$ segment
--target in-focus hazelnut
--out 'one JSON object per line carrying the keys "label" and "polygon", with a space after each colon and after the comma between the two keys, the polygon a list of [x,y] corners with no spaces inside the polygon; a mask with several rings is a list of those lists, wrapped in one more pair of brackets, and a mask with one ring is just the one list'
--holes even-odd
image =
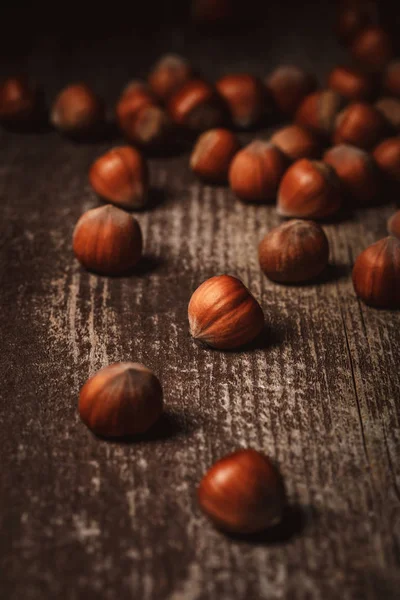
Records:
{"label": "in-focus hazelnut", "polygon": [[174,126],[170,117],[166,110],[159,106],[155,105],[144,105],[134,114],[130,120],[125,122],[125,126],[123,132],[127,140],[144,148],[158,148],[165,145],[172,137]]}
{"label": "in-focus hazelnut", "polygon": [[331,166],[319,161],[312,161],[308,159],[301,159],[293,164],[287,171],[282,180],[278,193],[277,212],[284,217],[293,217],[311,219],[323,219],[331,216],[339,210],[342,202],[342,191],[340,182],[334,170]]}
{"label": "in-focus hazelnut", "polygon": [[118,208],[111,205],[106,205],[88,211],[81,216],[76,225],[73,236],[73,249],[76,257],[86,269],[104,275],[119,275],[129,271],[139,262],[142,254],[142,236],[139,224],[133,216]]}
{"label": "in-focus hazelnut", "polygon": [[289,164],[289,159],[278,147],[273,144],[259,140],[255,140],[243,149],[238,152],[232,161],[229,172],[229,183],[232,190],[241,200],[249,202],[265,203],[275,198],[279,184]]}
{"label": "in-focus hazelnut", "polygon": [[235,134],[228,130],[224,129],[214,129],[201,134],[195,145],[190,158],[190,166],[193,172],[202,179],[207,182],[225,184],[228,179],[229,168],[233,158],[240,148],[240,143]]}
{"label": "in-focus hazelnut", "polygon": [[334,127],[336,118],[347,102],[340,94],[332,90],[319,90],[305,97],[296,112],[295,119],[296,123],[308,128],[321,135],[328,137],[332,134]]}
{"label": "in-focus hazelnut", "polygon": [[342,184],[343,190],[351,202],[357,206],[364,206],[369,204],[378,197],[380,189],[380,180],[378,168],[373,158],[365,151],[357,147],[346,144],[340,144],[329,149],[325,154],[323,160],[334,168]]}
{"label": "in-focus hazelnut", "polygon": [[316,223],[312,221],[298,220],[291,220],[284,223],[268,232],[259,244],[258,253],[261,269],[269,279],[282,283],[299,283],[311,280],[319,275],[325,268],[328,263],[329,255],[329,244],[323,229]]}
{"label": "in-focus hazelnut", "polygon": [[312,132],[299,125],[294,124],[285,127],[275,132],[271,138],[270,141],[286,154],[293,161],[303,158],[316,158],[319,156],[321,148],[319,140]]}
{"label": "in-focus hazelnut", "polygon": [[400,210],[399,210],[391,216],[388,220],[387,225],[387,227],[389,234],[394,236],[400,239]]}
{"label": "in-focus hazelnut", "polygon": [[274,70],[265,80],[265,84],[268,91],[272,97],[275,105],[279,113],[285,116],[293,116],[303,99],[317,88],[317,81],[315,77],[297,66],[291,65],[281,65]]}
{"label": "in-focus hazelnut", "polygon": [[271,104],[267,96],[266,90],[261,80],[254,76],[242,73],[243,74],[229,74],[219,79],[216,84],[216,89],[225,101],[229,111],[231,120],[235,127],[242,129],[249,129],[261,124],[267,114],[271,112]]}
{"label": "in-focus hazelnut", "polygon": [[27,78],[21,76],[19,77],[12,77],[5,80],[0,84],[0,121],[4,123],[17,123],[25,122],[30,119],[35,112],[37,105],[38,96],[36,88],[31,84]]}
{"label": "in-focus hazelnut", "polygon": [[185,82],[192,78],[193,74],[193,70],[187,59],[175,54],[167,54],[159,59],[151,71],[148,78],[148,82],[151,90],[162,102],[166,102]]}
{"label": "in-focus hazelnut", "polygon": [[385,140],[378,145],[373,152],[373,157],[384,176],[386,183],[397,191],[400,189],[400,137],[393,137]]}
{"label": "in-focus hazelnut", "polygon": [[337,117],[335,124],[335,129],[333,135],[333,140],[334,144],[340,144],[345,143],[353,145],[366,150],[370,150],[384,137],[388,130],[388,123],[382,114],[374,107],[366,103],[358,102],[350,105],[343,110]]}
{"label": "in-focus hazelnut", "polygon": [[141,153],[135,149],[128,146],[122,146],[111,149],[96,160],[92,165],[89,172],[89,179],[93,188],[100,197],[128,209],[138,209],[144,207],[148,198],[148,169],[147,164]]}
{"label": "in-focus hazelnut", "polygon": [[362,30],[357,34],[352,43],[350,48],[353,58],[365,67],[373,72],[377,72],[384,68],[393,56],[393,46],[391,37],[385,30],[377,26],[371,26]]}
{"label": "in-focus hazelnut", "polygon": [[193,79],[181,86],[177,92],[172,95],[168,104],[168,109],[173,121],[178,125],[190,131],[199,133],[220,126],[224,123],[226,115],[226,108],[222,99],[216,91],[214,87],[206,82],[199,79]]}
{"label": "in-focus hazelnut", "polygon": [[400,132],[400,100],[396,98],[387,97],[383,97],[376,102],[375,106],[378,110],[386,119],[394,131]]}
{"label": "in-focus hazelnut", "polygon": [[327,86],[331,89],[337,92],[350,101],[367,100],[373,95],[375,88],[375,83],[372,76],[360,70],[345,66],[337,66],[329,73]]}
{"label": "in-focus hazelnut", "polygon": [[234,349],[245,345],[252,341],[262,330],[264,326],[264,317],[263,312],[259,304],[240,280],[227,274],[208,279],[196,289],[191,298],[188,309],[190,332],[194,338],[212,347],[219,349]]}
{"label": "in-focus hazelnut", "polygon": [[281,476],[268,457],[252,449],[242,449],[226,456],[219,460],[210,468],[201,481],[197,491],[199,504],[202,510],[218,528],[231,533],[246,534],[255,533],[277,524],[281,521],[285,505],[285,493],[283,481]]}
{"label": "in-focus hazelnut", "polygon": [[383,87],[385,91],[388,95],[396,97],[400,99],[400,60],[398,59],[389,63],[385,70],[383,77]]}
{"label": "in-focus hazelnut", "polygon": [[81,390],[79,400],[79,415],[87,427],[97,435],[110,438],[145,434],[163,413],[163,394],[161,385],[158,379],[152,371],[140,363],[128,362],[122,362],[110,365],[100,370],[85,383]]}
{"label": "in-focus hazelnut", "polygon": [[104,120],[104,105],[91,88],[86,83],[76,83],[68,86],[61,91],[57,96],[52,106],[50,119],[55,128],[64,133],[72,135],[91,132],[95,130]]}
{"label": "in-focus hazelnut", "polygon": [[156,98],[150,90],[146,83],[139,80],[133,80],[127,84],[127,85],[122,92],[116,106],[116,118],[119,127],[123,133],[130,130],[131,124],[139,110],[145,106],[151,105],[152,106],[157,104]]}
{"label": "in-focus hazelnut", "polygon": [[336,32],[338,36],[344,43],[350,43],[361,30],[377,21],[377,9],[375,1],[363,0],[349,2],[347,1],[339,3],[338,7],[336,27]]}
{"label": "in-focus hazelnut", "polygon": [[374,307],[383,308],[391,308],[396,309],[400,308],[400,240],[394,237],[387,237],[370,246],[359,255],[355,262],[352,275],[354,287],[357,295],[367,304]]}

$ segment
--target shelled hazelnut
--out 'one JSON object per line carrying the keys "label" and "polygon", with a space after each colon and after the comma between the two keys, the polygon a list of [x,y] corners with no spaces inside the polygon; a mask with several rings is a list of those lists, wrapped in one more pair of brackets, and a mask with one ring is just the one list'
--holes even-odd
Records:
{"label": "shelled hazelnut", "polygon": [[167,54],[159,59],[159,60],[153,67],[149,75],[148,80],[149,86],[154,95],[165,103],[182,85],[193,77],[193,70],[189,62],[184,58],[176,54]]}
{"label": "shelled hazelnut", "polygon": [[331,166],[319,161],[312,161],[308,159],[301,159],[293,164],[286,172],[280,185],[278,193],[277,211],[281,216],[311,219],[323,219],[331,216],[339,210],[342,202],[342,191],[339,179],[334,170]]}
{"label": "shelled hazelnut", "polygon": [[92,132],[104,121],[105,115],[104,106],[102,102],[92,89],[85,83],[75,83],[67,86],[58,94],[54,102],[51,110],[50,119],[52,124],[57,130],[70,135]]}
{"label": "shelled hazelnut", "polygon": [[266,456],[252,449],[242,449],[224,457],[213,464],[201,481],[197,493],[200,507],[217,527],[227,532],[245,534],[255,533],[277,524],[281,521],[285,505],[285,491],[283,481],[278,471]]}
{"label": "shelled hazelnut", "polygon": [[360,70],[345,66],[336,66],[330,73],[328,77],[328,87],[350,101],[367,100],[371,98],[375,90],[375,82],[372,76]]}
{"label": "shelled hazelnut", "polygon": [[347,143],[366,150],[372,149],[385,135],[388,131],[388,123],[381,113],[374,107],[366,103],[359,102],[351,104],[347,107],[337,116],[333,137],[334,144]]}
{"label": "shelled hazelnut", "polygon": [[332,134],[334,127],[336,118],[347,102],[340,94],[332,90],[327,89],[317,91],[305,97],[303,101],[298,108],[295,117],[295,122],[309,129],[318,134],[328,137]]}
{"label": "shelled hazelnut", "polygon": [[382,115],[383,115],[394,131],[400,132],[400,100],[396,98],[387,97],[383,97],[378,100],[375,104],[375,106]]}
{"label": "shelled hazelnut", "polygon": [[259,304],[240,280],[228,275],[221,275],[209,279],[200,285],[193,294],[189,302],[188,313],[190,332],[194,339],[217,349],[235,349],[250,343],[262,330],[264,326],[264,317],[263,312]]}
{"label": "shelled hazelnut", "polygon": [[184,84],[170,99],[168,105],[169,114],[174,122],[178,125],[190,131],[200,133],[206,130],[222,126],[226,119],[226,106],[214,87],[206,82],[199,79],[193,79]]}
{"label": "shelled hazelnut", "polygon": [[261,80],[254,76],[245,73],[225,75],[216,82],[216,89],[224,100],[228,108],[230,114],[230,118],[234,126],[240,129],[251,129],[263,122],[268,113],[272,113],[272,106],[266,90]]}
{"label": "shelled hazelnut", "polygon": [[379,308],[391,308],[396,309],[400,308],[400,240],[394,237],[387,237],[370,246],[359,255],[355,262],[352,275],[354,287],[357,295],[368,305]]}
{"label": "shelled hazelnut", "polygon": [[271,143],[278,147],[282,151],[293,161],[303,158],[316,158],[320,155],[321,146],[318,138],[310,131],[299,125],[294,124],[285,127],[275,132],[270,139]]}
{"label": "shelled hazelnut", "polygon": [[400,99],[400,60],[396,59],[388,64],[385,70],[383,77],[383,88],[386,93],[390,96],[396,97]]}
{"label": "shelled hazelnut", "polygon": [[269,93],[272,97],[278,112],[283,115],[289,117],[293,116],[303,99],[317,88],[317,81],[314,76],[299,67],[292,65],[281,65],[274,70],[265,80],[265,85]]}
{"label": "shelled hazelnut", "polygon": [[375,1],[363,0],[349,2],[348,1],[339,3],[337,15],[336,30],[337,35],[343,42],[348,43],[352,41],[356,36],[360,32],[366,27],[371,25],[377,21],[377,6]]}
{"label": "shelled hazelnut", "polygon": [[97,435],[110,438],[145,434],[163,413],[163,394],[161,385],[158,379],[151,370],[139,363],[129,362],[122,362],[107,366],[100,370],[87,381],[81,390],[79,398],[79,415],[87,427]]}
{"label": "shelled hazelnut", "polygon": [[154,95],[150,90],[146,83],[139,80],[133,80],[124,88],[116,105],[116,117],[118,125],[122,132],[129,131],[131,126],[131,124],[140,109],[146,106],[153,106],[157,104],[157,101]]}
{"label": "shelled hazelnut", "polygon": [[172,137],[174,126],[170,117],[166,110],[159,106],[150,104],[143,106],[134,114],[130,120],[126,120],[123,130],[126,139],[130,142],[143,148],[158,148],[164,146]]}
{"label": "shelled hazelnut", "polygon": [[142,254],[142,236],[140,226],[133,216],[118,208],[111,205],[106,205],[88,211],[81,216],[76,225],[73,236],[73,249],[76,257],[86,269],[104,275],[119,275],[129,271],[139,262]]}
{"label": "shelled hazelnut", "polygon": [[122,146],[111,149],[96,160],[92,165],[89,172],[89,178],[91,185],[95,191],[100,197],[125,208],[130,209],[136,209],[143,208],[147,202],[148,196],[148,169],[147,164],[140,152],[135,149],[128,146]]}
{"label": "shelled hazelnut", "polygon": [[329,255],[329,243],[323,230],[318,224],[311,221],[297,220],[291,220],[284,223],[268,232],[259,244],[258,253],[261,269],[269,279],[281,283],[301,283],[317,277],[325,268],[328,263]]}
{"label": "shelled hazelnut", "polygon": [[340,144],[329,149],[324,155],[323,160],[334,168],[342,184],[343,189],[351,203],[360,206],[364,206],[369,204],[378,197],[380,189],[380,181],[378,168],[373,158],[365,151],[357,147],[346,144]]}
{"label": "shelled hazelnut", "polygon": [[0,85],[0,122],[16,124],[27,121],[32,118],[37,108],[38,98],[38,93],[36,87],[30,83],[28,79],[22,76],[11,77],[3,81]]}
{"label": "shelled hazelnut", "polygon": [[229,183],[232,190],[241,200],[249,202],[265,203],[273,199],[276,195],[279,184],[290,162],[286,155],[276,146],[270,143],[259,140],[255,140],[243,149],[238,152],[232,161],[229,171]]}
{"label": "shelled hazelnut", "polygon": [[393,137],[385,140],[378,145],[373,152],[373,156],[389,187],[393,188],[397,191],[400,190],[400,137]]}
{"label": "shelled hazelnut", "polygon": [[388,220],[387,224],[387,228],[390,235],[394,236],[400,239],[400,210],[399,210],[391,216]]}
{"label": "shelled hazelnut", "polygon": [[236,135],[230,131],[225,129],[212,129],[202,134],[198,139],[193,149],[190,159],[190,167],[194,173],[206,182],[223,184],[227,182],[228,178],[229,168],[234,156],[239,150],[241,146],[239,141]]}
{"label": "shelled hazelnut", "polygon": [[350,50],[353,58],[365,67],[374,72],[382,70],[393,57],[393,44],[390,36],[383,28],[376,26],[370,26],[360,31],[352,42]]}

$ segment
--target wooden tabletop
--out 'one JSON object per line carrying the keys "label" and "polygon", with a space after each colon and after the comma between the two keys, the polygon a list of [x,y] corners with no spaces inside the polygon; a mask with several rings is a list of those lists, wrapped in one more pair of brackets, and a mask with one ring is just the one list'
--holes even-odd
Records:
{"label": "wooden tabletop", "polygon": [[[88,185],[87,172],[92,161],[112,143],[75,144],[54,132],[23,134],[0,132],[0,320],[1,327],[0,486],[0,597],[7,600],[66,599],[205,600],[398,598],[400,586],[400,379],[400,314],[366,307],[355,297],[350,276],[354,259],[365,247],[384,236],[386,220],[395,208],[388,198],[383,205],[346,216],[343,220],[324,226],[331,245],[331,267],[316,284],[295,287],[276,285],[262,276],[257,259],[257,244],[265,232],[280,222],[273,206],[242,205],[227,188],[202,186],[189,171],[187,154],[150,159],[153,206],[137,215],[144,234],[145,257],[135,276],[112,279],[88,274],[72,256],[71,235],[79,215],[100,203]],[[156,45],[147,35],[115,38],[108,42],[40,38],[36,50],[9,62],[6,71],[23,66],[42,81],[49,99],[67,82],[86,79],[112,104],[128,78],[143,76],[157,55],[172,50],[187,54],[211,79],[225,72],[246,69],[262,76],[280,62],[294,62],[318,73],[322,84],[325,73],[345,56],[330,31],[329,5],[312,3],[298,14],[272,8],[269,20],[247,34],[206,34],[174,28],[159,32]],[[218,533],[200,512],[195,497],[196,485],[214,460],[235,449],[249,446],[263,451],[277,462],[285,479],[290,505],[282,525],[263,535],[243,540]],[[150,436],[133,444],[96,440],[79,419],[76,404],[80,387],[98,368],[119,360],[142,361],[160,377],[165,392],[166,416]],[[246,352],[218,352],[198,347],[188,335],[187,306],[192,292],[205,278],[222,273],[235,274],[247,284],[265,310],[268,328],[265,342]],[[310,29],[306,24],[311,10],[318,25]]]}

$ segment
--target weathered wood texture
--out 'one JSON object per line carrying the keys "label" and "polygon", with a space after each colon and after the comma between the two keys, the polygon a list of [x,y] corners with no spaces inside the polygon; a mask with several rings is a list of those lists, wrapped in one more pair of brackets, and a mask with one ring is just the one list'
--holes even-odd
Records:
{"label": "weathered wood texture", "polygon": [[[189,173],[186,156],[151,160],[152,186],[161,190],[152,209],[137,215],[144,232],[146,261],[136,276],[110,279],[87,274],[72,256],[71,233],[80,214],[98,203],[87,182],[87,167],[109,144],[75,145],[54,133],[23,135],[0,133],[1,262],[0,267],[1,336],[2,340],[0,430],[2,455],[0,500],[1,598],[16,600],[119,598],[184,600],[396,598],[400,588],[400,496],[399,492],[400,314],[367,308],[355,298],[349,274],[355,255],[385,234],[385,222],[395,205],[366,210],[325,228],[331,244],[331,270],[318,284],[301,287],[275,286],[260,274],[256,247],[263,233],[279,222],[273,206],[244,206],[226,189],[203,186]],[[296,14],[272,15],[271,20],[239,44],[233,37],[207,38],[178,32],[160,33],[157,48],[142,39],[116,39],[107,46],[94,43],[76,46],[43,39],[24,64],[44,82],[50,97],[65,82],[87,78],[112,102],[128,77],[143,74],[157,54],[171,49],[186,52],[212,77],[227,70],[248,68],[262,75],[279,62],[293,60],[322,74],[343,56],[328,31],[327,6],[317,6],[317,22],[327,24],[309,31]],[[209,465],[226,452],[249,445],[266,452],[280,464],[294,508],[283,527],[265,536],[250,540],[231,539],[214,530],[200,513],[195,498],[195,486]],[[97,440],[80,422],[77,412],[78,391],[89,375],[110,362],[131,359],[144,362],[158,374],[164,386],[168,417],[151,438],[130,444]],[[186,310],[191,293],[206,277],[227,272],[242,278],[260,301],[269,320],[266,345],[243,353],[217,352],[196,347],[188,335]]]}

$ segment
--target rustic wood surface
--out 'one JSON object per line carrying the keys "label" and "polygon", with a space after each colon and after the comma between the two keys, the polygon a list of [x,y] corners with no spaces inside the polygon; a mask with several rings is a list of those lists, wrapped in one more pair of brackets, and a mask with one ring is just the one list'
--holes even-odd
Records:
{"label": "rustic wood surface", "polygon": [[[150,160],[154,202],[150,210],[138,214],[145,238],[145,259],[135,276],[107,279],[86,273],[72,256],[72,228],[82,212],[99,204],[87,181],[88,166],[111,143],[75,144],[54,133],[0,133],[0,318],[2,339],[0,429],[2,464],[0,474],[0,597],[7,600],[82,599],[189,600],[398,598],[400,586],[400,380],[400,314],[366,308],[354,295],[350,275],[353,260],[363,248],[385,235],[385,223],[395,204],[369,209],[324,226],[331,243],[331,268],[317,284],[300,287],[277,286],[261,275],[257,259],[257,243],[264,233],[279,222],[273,206],[245,206],[225,188],[201,186],[187,168],[187,155]],[[177,29],[160,31],[156,47],[146,34],[100,42],[75,43],[46,36],[37,43],[37,50],[8,63],[7,72],[22,66],[42,80],[49,98],[65,83],[83,78],[94,84],[111,104],[128,77],[143,75],[158,54],[172,49],[187,54],[212,78],[229,70],[249,69],[262,76],[280,62],[293,61],[317,72],[323,82],[323,74],[344,56],[329,30],[329,5],[311,5],[301,16],[272,10],[271,17],[241,43],[232,35],[203,35]],[[262,536],[244,539],[224,537],[200,514],[195,497],[196,484],[213,461],[228,452],[247,445],[264,451],[280,464],[292,506],[282,526]],[[165,391],[167,416],[151,435],[132,444],[97,440],[80,421],[77,412],[77,395],[87,377],[103,366],[118,360],[142,361],[159,375]],[[265,310],[268,326],[264,342],[245,352],[218,352],[197,347],[188,335],[187,306],[191,293],[205,279],[221,272],[237,275],[249,286]],[[313,10],[315,22],[327,24],[307,30],[308,11]]]}

